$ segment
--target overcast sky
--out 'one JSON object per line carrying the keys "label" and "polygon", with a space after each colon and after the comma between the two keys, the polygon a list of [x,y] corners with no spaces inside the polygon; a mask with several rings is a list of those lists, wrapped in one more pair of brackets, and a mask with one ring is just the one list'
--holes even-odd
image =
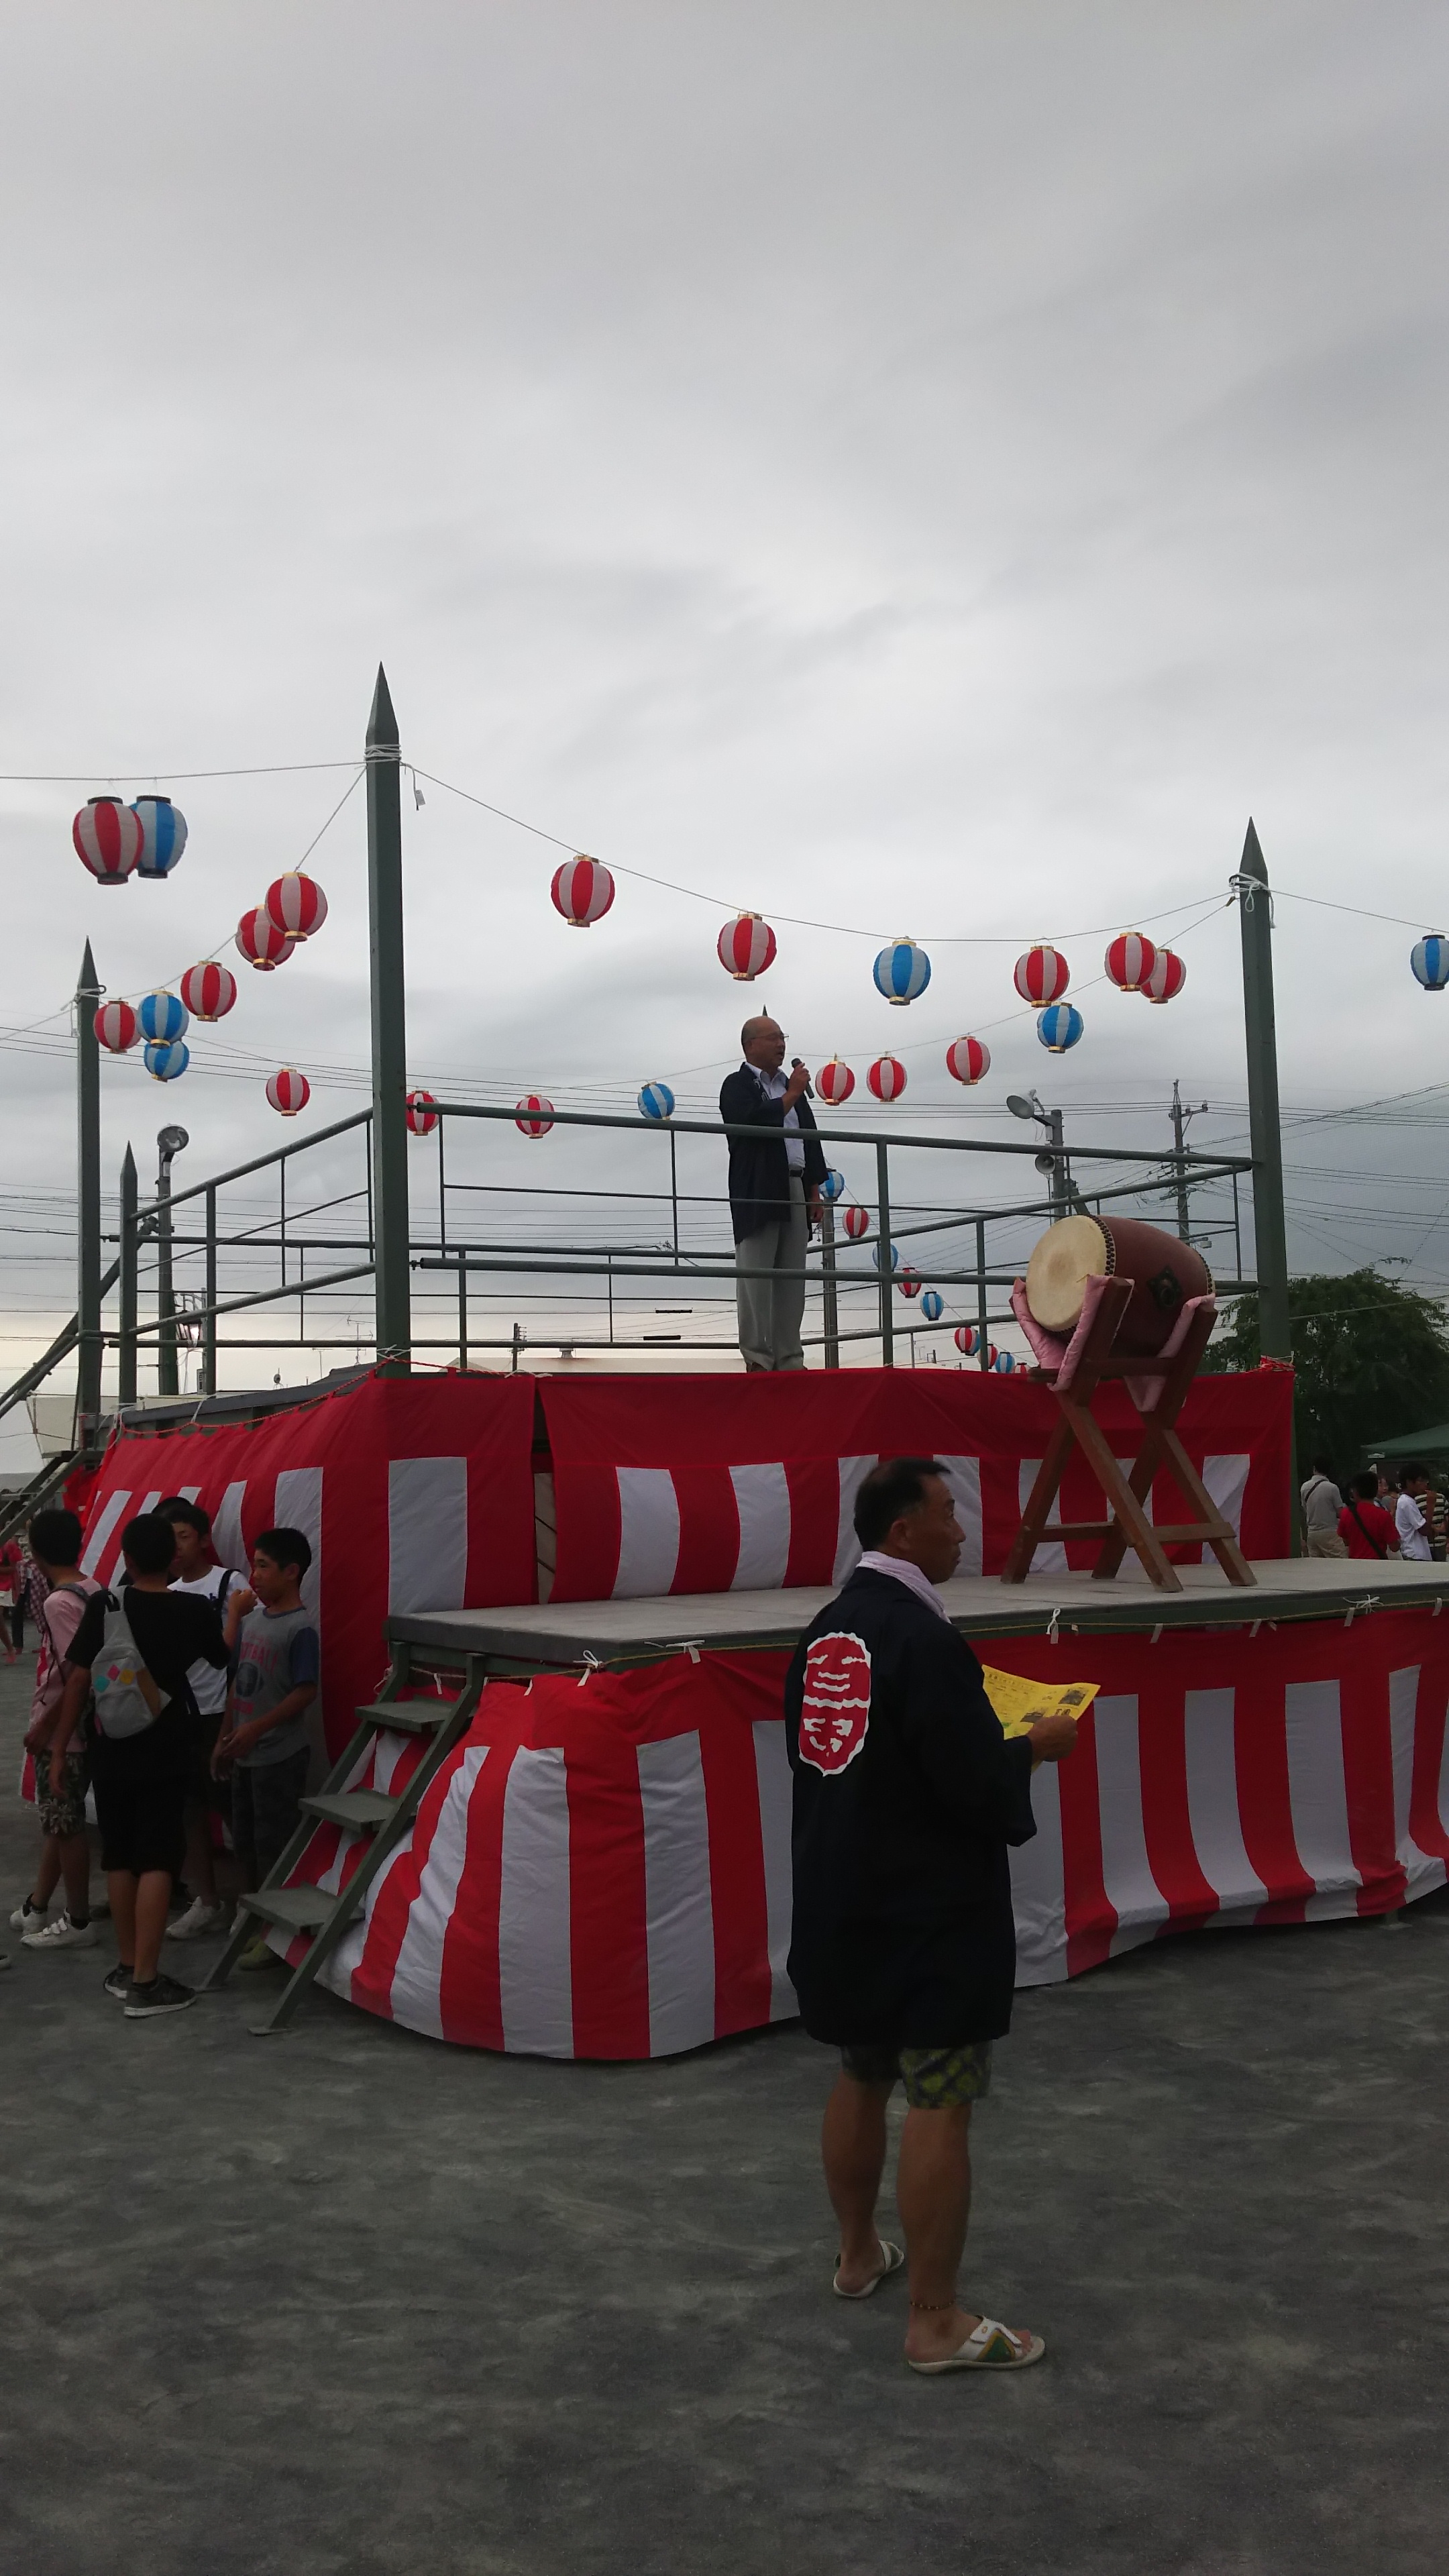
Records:
{"label": "overcast sky", "polygon": [[[1100,976],[1103,933],[1223,899],[1250,810],[1282,888],[1404,919],[1404,928],[1282,901],[1276,936],[1283,1093],[1301,1111],[1426,1089],[1449,1075],[1449,1007],[1409,978],[1415,928],[1446,926],[1445,129],[1449,18],[1435,5],[978,5],[566,0],[564,5],[64,5],[4,9],[5,483],[0,770],[77,778],[1,787],[7,894],[0,1020],[18,1030],[63,1009],[87,934],[108,987],[137,994],[212,950],[328,817],[349,770],[180,782],[181,772],[354,759],[381,657],[411,761],[584,850],[699,890],[703,903],[621,876],[613,914],[585,936],[549,908],[554,849],[429,784],[406,812],[411,1068],[436,1088],[627,1102],[646,1075],[703,1104],[735,1056],[741,997],[713,957],[717,928],[735,904],[871,933],[786,927],[758,997],[807,1055],[902,1053],[912,1113],[999,1134],[1005,1090],[1041,1082],[1079,1139],[1161,1144],[1172,1077],[1215,1105],[1203,1141],[1243,1134],[1238,924],[1225,908],[1186,936],[1187,992],[1168,1009],[1089,989],[1076,1053],[1048,1060],[1009,983],[1017,943],[1063,933],[1077,988]],[[189,1177],[280,1141],[261,1086],[277,1063],[312,1069],[316,1120],[353,1108],[367,1049],[365,847],[355,795],[310,862],[333,907],[325,934],[197,1040],[192,1072],[164,1093],[131,1061],[105,1064],[106,1168],[182,1117]],[[1293,1129],[1294,1263],[1333,1270],[1382,1253],[1448,1282],[1449,1158],[1437,1100],[1404,1124]],[[66,1311],[74,1114],[60,1016],[7,1050],[5,1356],[22,1361]],[[112,777],[176,788],[192,843],[166,886],[95,890],[69,849],[70,813]],[[869,984],[879,935],[936,939],[929,993],[891,1012]],[[945,1075],[945,1041],[981,1028],[994,1068],[969,1101]]]}

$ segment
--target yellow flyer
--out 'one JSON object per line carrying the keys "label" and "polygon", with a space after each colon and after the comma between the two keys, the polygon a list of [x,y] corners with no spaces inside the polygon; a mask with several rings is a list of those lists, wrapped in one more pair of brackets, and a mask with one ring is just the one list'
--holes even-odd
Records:
{"label": "yellow flyer", "polygon": [[1040,1717],[1063,1713],[1079,1719],[1098,1692],[1100,1684],[1079,1682],[1059,1686],[1011,1674],[983,1665],[983,1677],[987,1695],[1008,1739],[1025,1734]]}

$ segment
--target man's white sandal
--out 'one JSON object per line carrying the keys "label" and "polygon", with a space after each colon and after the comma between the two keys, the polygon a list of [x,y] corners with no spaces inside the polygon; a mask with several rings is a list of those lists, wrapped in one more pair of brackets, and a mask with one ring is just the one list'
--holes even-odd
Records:
{"label": "man's white sandal", "polygon": [[903,2249],[886,2240],[881,2240],[881,2249],[885,2258],[883,2267],[860,2289],[846,2289],[841,2285],[838,2267],[832,2284],[835,2296],[856,2301],[871,2297],[883,2282],[901,2269],[905,2259]]}
{"label": "man's white sandal", "polygon": [[908,2366],[922,2375],[937,2375],[959,2370],[972,2369],[1001,2371],[1029,2366],[1042,2358],[1046,2348],[1043,2338],[1028,2333],[1015,2333],[996,2321],[985,2317],[952,2355],[940,2360],[927,2362],[908,2359]]}

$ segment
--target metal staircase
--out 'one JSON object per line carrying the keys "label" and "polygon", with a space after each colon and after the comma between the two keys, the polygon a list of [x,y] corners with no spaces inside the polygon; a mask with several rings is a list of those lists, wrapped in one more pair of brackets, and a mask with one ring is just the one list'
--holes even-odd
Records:
{"label": "metal staircase", "polygon": [[[380,1699],[358,1710],[356,1732],[318,1791],[302,1798],[299,1826],[260,1889],[239,1898],[236,1920],[225,1948],[198,1991],[211,1992],[224,1984],[242,1951],[268,1924],[310,1943],[255,2036],[278,2031],[289,2025],[306,1991],[357,1916],[382,1867],[410,1827],[424,1793],[475,1714],[486,1677],[483,1657],[469,1657],[457,1698],[405,1697],[415,1678],[410,1647],[399,1642]],[[287,1884],[322,1821],[366,1837],[364,1854],[345,1885],[336,1894],[309,1883]],[[388,1732],[429,1738],[425,1752],[399,1794],[345,1785],[365,1766],[369,1750]]]}

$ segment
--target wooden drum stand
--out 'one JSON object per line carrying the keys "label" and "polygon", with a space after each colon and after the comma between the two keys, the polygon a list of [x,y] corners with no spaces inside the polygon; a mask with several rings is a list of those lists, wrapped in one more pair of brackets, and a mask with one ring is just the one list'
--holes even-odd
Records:
{"label": "wooden drum stand", "polygon": [[[1005,1583],[1022,1583],[1042,1541],[1102,1539],[1093,1579],[1114,1579],[1130,1545],[1154,1586],[1173,1592],[1184,1588],[1162,1542],[1199,1542],[1211,1548],[1230,1584],[1250,1588],[1257,1581],[1230,1527],[1213,1502],[1174,1429],[1211,1334],[1217,1310],[1211,1297],[1196,1298],[1185,1312],[1180,1340],[1161,1357],[1112,1357],[1113,1345],[1134,1291],[1131,1279],[1103,1280],[1095,1312],[1071,1369],[1041,1367],[1030,1374],[1054,1392],[1061,1415],[1037,1475],[1001,1578]],[[1143,1425],[1139,1455],[1125,1476],[1090,1408],[1093,1394],[1102,1380],[1124,1380]],[[1050,1523],[1048,1519],[1074,1445],[1080,1448],[1106,1498],[1110,1516],[1103,1521]],[[1154,1526],[1145,1510],[1153,1479],[1166,1463],[1199,1519],[1179,1525]],[[1156,1401],[1144,1406],[1132,1381],[1157,1379]]]}

